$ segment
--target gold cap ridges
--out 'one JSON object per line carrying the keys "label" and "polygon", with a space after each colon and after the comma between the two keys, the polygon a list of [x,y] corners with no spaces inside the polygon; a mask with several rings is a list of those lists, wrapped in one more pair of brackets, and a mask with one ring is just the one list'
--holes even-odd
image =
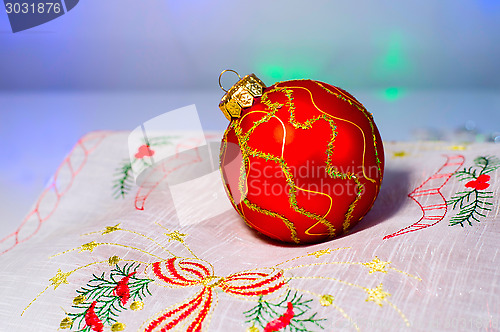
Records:
{"label": "gold cap ridges", "polygon": [[[227,119],[230,121],[235,118],[240,118],[242,108],[251,107],[255,98],[261,96],[263,90],[266,86],[259,78],[252,73],[241,78],[238,73],[232,70],[224,70],[219,77],[219,85],[226,93],[222,98],[219,107]],[[225,90],[220,83],[221,75],[228,71],[236,73],[240,79],[229,90]]]}

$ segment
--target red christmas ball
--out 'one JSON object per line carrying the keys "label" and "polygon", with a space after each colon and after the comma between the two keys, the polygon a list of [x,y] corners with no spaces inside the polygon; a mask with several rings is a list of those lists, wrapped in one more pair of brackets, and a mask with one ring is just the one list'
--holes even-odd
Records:
{"label": "red christmas ball", "polygon": [[298,243],[313,243],[331,239],[344,233],[362,219],[372,206],[380,189],[384,168],[384,153],[381,139],[371,114],[352,95],[341,89],[325,83],[311,80],[296,80],[277,83],[268,87],[252,74],[244,77],[229,90],[219,105],[230,122],[222,138],[220,159],[221,171],[225,188],[233,206],[247,224],[259,232],[279,241]]}

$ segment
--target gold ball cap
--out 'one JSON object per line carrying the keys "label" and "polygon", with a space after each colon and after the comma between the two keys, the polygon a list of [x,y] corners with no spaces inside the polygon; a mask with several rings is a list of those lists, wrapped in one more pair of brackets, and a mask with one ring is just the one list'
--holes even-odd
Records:
{"label": "gold ball cap", "polygon": [[[222,98],[219,107],[227,119],[230,121],[235,118],[240,118],[242,108],[251,107],[255,97],[261,97],[263,89],[267,86],[253,73],[241,78],[238,73],[232,70],[224,70],[219,77],[219,85],[226,93]],[[225,90],[220,83],[221,76],[228,71],[236,73],[240,79],[229,90]]]}

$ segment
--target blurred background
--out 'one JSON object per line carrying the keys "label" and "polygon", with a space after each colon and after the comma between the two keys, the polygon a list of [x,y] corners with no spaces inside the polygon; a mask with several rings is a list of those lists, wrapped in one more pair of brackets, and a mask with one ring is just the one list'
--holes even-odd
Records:
{"label": "blurred background", "polygon": [[[449,140],[459,142],[485,141],[500,142],[500,0],[426,0],[414,1],[362,0],[340,1],[288,1],[114,0],[84,0],[63,16],[40,26],[13,34],[6,13],[0,13],[0,238],[15,230],[66,155],[82,135],[94,130],[130,130],[159,114],[190,104],[196,104],[205,130],[223,131],[228,123],[217,107],[222,93],[217,81],[220,72],[228,67],[242,74],[254,73],[269,85],[277,81],[299,78],[311,78],[340,86],[353,94],[372,112],[384,140]],[[235,81],[229,74],[222,82],[228,87]]]}

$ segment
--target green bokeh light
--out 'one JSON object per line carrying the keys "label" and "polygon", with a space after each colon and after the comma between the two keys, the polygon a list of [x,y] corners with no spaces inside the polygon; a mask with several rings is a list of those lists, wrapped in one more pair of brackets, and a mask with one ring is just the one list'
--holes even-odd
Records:
{"label": "green bokeh light", "polygon": [[308,64],[295,64],[290,66],[270,65],[264,65],[260,66],[259,71],[264,78],[268,78],[273,81],[288,80],[310,78],[311,72],[312,72],[311,68],[306,65]]}
{"label": "green bokeh light", "polygon": [[[386,37],[377,41],[384,50],[375,61],[373,71],[374,77],[378,82],[387,85],[392,83],[390,82],[398,82],[400,83],[413,74],[412,66],[408,57],[409,37],[398,31],[394,31]],[[395,90],[390,92],[395,94]]]}
{"label": "green bokeh light", "polygon": [[256,60],[255,67],[257,76],[271,84],[277,81],[300,79],[306,79],[317,78],[316,74],[321,71],[320,69],[322,65],[321,61],[318,61],[314,55],[306,52],[296,52],[292,55],[280,52]]}
{"label": "green bokeh light", "polygon": [[395,101],[401,98],[403,94],[403,93],[402,89],[395,87],[392,87],[385,89],[382,94],[383,99],[387,100],[388,101]]}
{"label": "green bokeh light", "polygon": [[405,58],[402,50],[403,48],[402,41],[397,34],[395,38],[394,36],[390,41],[383,61],[383,67],[388,71],[397,71],[405,69],[407,67]]}
{"label": "green bokeh light", "polygon": [[269,77],[274,80],[280,80],[283,78],[284,74],[284,68],[280,66],[276,65],[264,65],[260,70],[260,72],[264,75]]}

